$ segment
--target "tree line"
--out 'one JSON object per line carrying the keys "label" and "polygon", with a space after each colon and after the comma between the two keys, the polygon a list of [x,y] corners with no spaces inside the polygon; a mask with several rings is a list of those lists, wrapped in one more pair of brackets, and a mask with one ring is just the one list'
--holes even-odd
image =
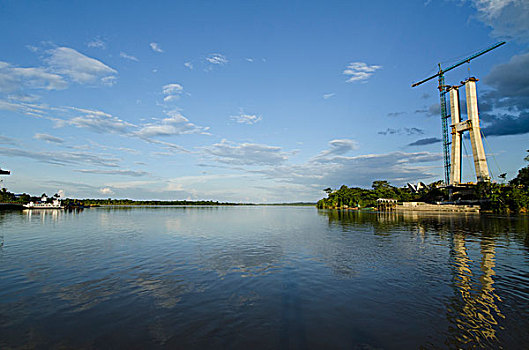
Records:
{"label": "tree line", "polygon": [[[418,201],[430,203],[449,200],[449,193],[447,189],[441,186],[443,182],[439,181],[432,183],[426,188],[415,193],[406,187],[394,187],[387,181],[374,181],[370,189],[355,187],[350,188],[344,185],[337,189],[326,188],[327,197],[317,201],[317,207],[321,209],[325,208],[330,209],[358,208],[375,207],[377,198],[389,198],[396,199],[401,202]],[[485,182],[479,183],[467,193],[457,199],[479,201],[482,209],[497,212],[504,212],[525,213],[529,212],[529,164],[518,171],[518,175],[507,183],[499,183]],[[529,155],[523,159],[529,163]]]}

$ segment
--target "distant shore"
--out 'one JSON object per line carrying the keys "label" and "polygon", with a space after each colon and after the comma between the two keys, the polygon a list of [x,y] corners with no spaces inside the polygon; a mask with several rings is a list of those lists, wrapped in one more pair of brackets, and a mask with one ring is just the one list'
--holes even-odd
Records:
{"label": "distant shore", "polygon": [[[93,203],[93,200],[87,200],[91,203],[85,203],[84,200],[63,200],[66,205],[66,209],[91,208],[100,207],[192,207],[206,207],[229,206],[316,206],[316,203],[305,202],[283,203],[224,203],[216,202],[176,201],[172,202],[146,201],[127,201],[127,203]],[[24,205],[20,203],[0,203],[0,210],[21,210],[25,209]]]}

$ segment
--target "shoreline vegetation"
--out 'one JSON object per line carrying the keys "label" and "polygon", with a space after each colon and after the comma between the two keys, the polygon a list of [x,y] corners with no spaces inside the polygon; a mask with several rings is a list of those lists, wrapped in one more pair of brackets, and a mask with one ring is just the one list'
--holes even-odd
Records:
{"label": "shoreline vegetation", "polygon": [[[431,203],[446,202],[452,204],[466,204],[473,203],[480,204],[482,210],[498,213],[529,213],[529,164],[518,171],[518,175],[507,183],[482,182],[471,186],[462,191],[452,189],[452,195],[449,189],[444,186],[442,181],[437,181],[418,191],[414,192],[405,186],[401,188],[393,186],[387,181],[374,181],[371,189],[355,187],[350,188],[344,185],[337,189],[326,188],[327,197],[318,201],[316,206],[320,209],[358,209],[376,207],[378,198],[395,199],[399,202],[420,202]],[[523,159],[529,163],[529,155]]]}

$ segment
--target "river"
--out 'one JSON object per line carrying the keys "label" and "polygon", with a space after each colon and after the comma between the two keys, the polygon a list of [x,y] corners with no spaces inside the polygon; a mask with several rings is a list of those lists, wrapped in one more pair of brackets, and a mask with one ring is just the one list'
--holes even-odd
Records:
{"label": "river", "polygon": [[161,349],[169,348],[248,349],[333,349],[472,348],[521,348],[529,343],[529,218],[471,214],[386,213],[321,210],[309,207],[249,206],[221,207],[103,207],[74,212],[58,211],[0,211],[0,348]]}

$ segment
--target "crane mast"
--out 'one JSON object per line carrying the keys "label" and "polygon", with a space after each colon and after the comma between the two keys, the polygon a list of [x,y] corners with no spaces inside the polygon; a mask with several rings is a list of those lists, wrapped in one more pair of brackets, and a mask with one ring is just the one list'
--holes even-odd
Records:
{"label": "crane mast", "polygon": [[420,85],[434,78],[438,77],[438,88],[440,95],[440,101],[443,141],[444,171],[445,183],[447,186],[450,182],[450,148],[448,118],[451,118],[447,111],[446,101],[447,85],[445,85],[444,73],[445,73],[465,63],[468,63],[472,60],[484,54],[505,44],[505,41],[501,41],[483,50],[477,52],[461,60],[445,69],[442,69],[440,62],[438,65],[439,69],[437,73],[431,76],[411,85],[413,87]]}

